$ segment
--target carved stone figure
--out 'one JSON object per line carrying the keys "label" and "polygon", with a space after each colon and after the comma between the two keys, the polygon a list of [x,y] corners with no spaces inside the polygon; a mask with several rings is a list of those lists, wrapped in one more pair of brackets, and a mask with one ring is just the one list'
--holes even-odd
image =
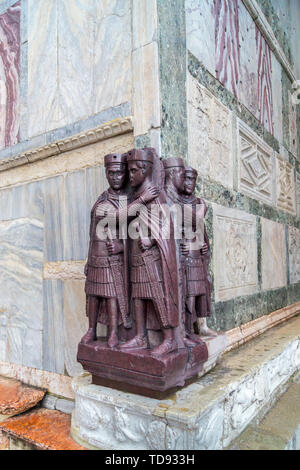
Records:
{"label": "carved stone figure", "polygon": [[[178,346],[174,336],[174,329],[179,325],[178,310],[178,283],[176,269],[176,260],[172,256],[176,249],[173,237],[163,241],[158,226],[155,235],[150,237],[144,237],[140,235],[138,239],[130,240],[130,268],[131,292],[137,329],[137,334],[133,339],[121,346],[121,348],[148,348],[146,321],[147,320],[149,325],[158,321],[158,328],[163,332],[163,342],[152,350],[152,354],[159,355],[169,353],[176,350]],[[154,159],[158,157],[153,149],[135,150],[128,152],[127,157],[130,183],[133,190],[133,199],[144,195],[146,188],[153,186],[152,177]],[[153,219],[149,213],[150,207],[146,204],[142,222],[153,232]],[[166,202],[162,192],[150,203],[158,205],[160,209],[162,204]],[[147,319],[147,315],[152,315],[153,319]],[[148,224],[152,223],[151,228]],[[152,305],[148,306],[150,301]]]}
{"label": "carved stone figure", "polygon": [[[172,204],[178,204],[181,212],[187,211],[192,230],[196,224],[198,216],[204,218],[206,211],[205,203],[194,195],[197,175],[194,169],[186,168],[182,159],[174,158],[161,162],[153,148],[132,149],[123,155],[114,154],[105,156],[106,176],[110,187],[96,201],[91,214],[90,243],[86,271],[87,314],[89,319],[89,328],[79,344],[77,358],[86,370],[92,373],[93,383],[119,388],[152,396],[178,386],[184,386],[185,380],[198,375],[209,358],[208,340],[212,340],[216,333],[208,329],[205,320],[210,313],[209,246],[206,232],[197,250],[186,237],[186,228],[182,221],[176,228],[177,221],[170,214]],[[97,321],[107,325],[108,333],[106,338],[97,338]],[[201,319],[199,337],[196,325],[197,317]],[[209,364],[215,361],[213,356]]]}
{"label": "carved stone figure", "polygon": [[[185,264],[185,282],[186,304],[186,319],[185,324],[188,335],[191,339],[198,340],[194,334],[194,329],[197,318],[199,319],[198,324],[200,336],[217,336],[217,333],[210,329],[207,325],[206,318],[210,316],[211,312],[211,285],[209,273],[210,251],[208,236],[204,224],[202,224],[204,242],[201,248],[192,249],[191,246],[195,240],[188,241],[184,238],[181,247],[182,253],[185,257],[184,266]],[[199,217],[203,220],[207,211],[207,207],[204,200],[196,197],[194,193],[198,174],[196,170],[190,167],[186,167],[185,170],[183,193],[181,197],[184,204],[192,206],[195,216]],[[197,220],[193,220],[193,230],[195,230],[197,224]],[[200,210],[196,211],[197,205]]]}
{"label": "carved stone figure", "polygon": [[85,291],[87,296],[87,315],[89,319],[89,329],[80,342],[89,343],[96,340],[96,330],[98,321],[108,326],[109,333],[108,346],[115,347],[118,343],[118,327],[122,322],[126,328],[129,324],[128,315],[128,297],[127,274],[124,264],[124,241],[117,238],[113,240],[108,236],[107,240],[103,240],[97,232],[97,225],[102,216],[98,214],[100,208],[105,211],[109,210],[115,212],[120,203],[120,197],[125,194],[125,190],[127,174],[127,164],[125,155],[113,154],[105,157],[104,163],[106,170],[106,175],[110,188],[99,197],[91,211],[90,240],[88,259],[85,269],[86,279]]}

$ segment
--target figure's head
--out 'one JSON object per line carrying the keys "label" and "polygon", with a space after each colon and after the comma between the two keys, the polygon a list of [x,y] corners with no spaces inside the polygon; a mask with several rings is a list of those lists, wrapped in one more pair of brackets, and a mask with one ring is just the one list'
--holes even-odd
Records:
{"label": "figure's head", "polygon": [[174,157],[164,160],[164,165],[166,177],[166,183],[172,182],[173,186],[175,187],[178,192],[182,192],[184,188],[184,181],[185,171],[184,162],[182,158],[172,158]]}
{"label": "figure's head", "polygon": [[196,170],[191,167],[185,167],[184,186],[184,193],[188,195],[192,195],[194,193],[196,185],[197,179],[198,174]]}
{"label": "figure's head", "polygon": [[112,189],[116,190],[120,190],[125,186],[127,175],[127,163],[125,155],[115,154],[110,154],[105,157],[104,162],[106,170],[106,176],[109,184]]}
{"label": "figure's head", "polygon": [[133,149],[126,154],[127,156],[129,176],[130,185],[134,188],[139,187],[147,178],[151,178],[152,174],[153,164],[154,159],[152,149]]}

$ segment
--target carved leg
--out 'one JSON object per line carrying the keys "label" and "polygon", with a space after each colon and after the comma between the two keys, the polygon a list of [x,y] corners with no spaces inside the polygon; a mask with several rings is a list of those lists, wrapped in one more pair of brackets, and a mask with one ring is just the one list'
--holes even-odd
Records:
{"label": "carved leg", "polygon": [[81,340],[81,343],[88,344],[96,340],[97,338],[97,332],[96,334],[100,299],[98,298],[100,297],[92,296],[88,296],[87,301],[87,313],[89,321],[89,328],[87,332],[83,337]]}
{"label": "carved leg", "polygon": [[185,325],[186,335],[185,342],[186,346],[194,346],[196,342],[197,343],[201,343],[202,342],[198,335],[197,336],[194,332],[193,325],[193,313],[195,309],[195,304],[196,300],[194,296],[188,296],[186,302],[187,306],[187,310],[185,316]]}
{"label": "carved leg", "polygon": [[146,349],[148,346],[147,334],[146,329],[146,301],[139,299],[134,299],[134,308],[136,324],[136,329],[137,333],[135,337],[129,341],[126,342],[121,345],[120,344],[120,348],[127,349]]}
{"label": "carved leg", "polygon": [[[214,337],[218,336],[218,333],[211,329],[207,326],[207,318],[205,317],[200,317],[202,318],[198,318],[198,322],[199,332],[200,336],[207,336]],[[206,299],[205,295],[202,295],[201,298],[201,310],[202,312],[206,311],[205,308]]]}
{"label": "carved leg", "polygon": [[118,304],[116,299],[111,298],[106,300],[107,310],[109,321],[109,332],[108,345],[111,349],[117,346],[119,342],[118,335]]}

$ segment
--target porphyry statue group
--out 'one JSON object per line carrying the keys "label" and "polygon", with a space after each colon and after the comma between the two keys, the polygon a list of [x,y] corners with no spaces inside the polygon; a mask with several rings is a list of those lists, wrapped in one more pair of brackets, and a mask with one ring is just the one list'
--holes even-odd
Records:
{"label": "porphyry statue group", "polygon": [[[201,342],[201,336],[214,336],[218,334],[207,326],[206,319],[211,313],[211,282],[209,274],[210,250],[208,237],[204,224],[197,224],[199,218],[204,219],[207,209],[204,201],[195,196],[197,170],[185,165],[182,158],[159,159],[154,148],[132,149],[125,154],[110,154],[105,157],[104,162],[109,189],[99,196],[91,211],[90,240],[87,264],[85,268],[87,305],[86,313],[89,321],[89,329],[80,342],[86,344],[97,342],[97,322],[107,325],[107,343],[109,348],[127,350],[149,349],[152,356],[161,356]],[[165,209],[174,205],[182,209],[182,213],[189,214],[175,220]],[[186,238],[184,222],[188,217],[195,239]],[[196,229],[198,225],[203,228],[201,243],[194,243],[198,235]],[[129,226],[136,236],[124,236]],[[115,231],[109,228],[109,220],[115,222]],[[179,224],[182,237],[174,236]],[[168,224],[169,236],[162,235]]]}

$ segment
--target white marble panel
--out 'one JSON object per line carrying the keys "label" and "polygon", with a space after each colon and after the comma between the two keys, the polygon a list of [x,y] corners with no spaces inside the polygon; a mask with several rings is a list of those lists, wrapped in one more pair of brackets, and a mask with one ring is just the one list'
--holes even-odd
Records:
{"label": "white marble panel", "polygon": [[215,41],[215,27],[214,6],[212,1],[208,0],[186,0],[186,23],[187,47],[194,56],[203,63],[203,64],[210,72],[214,77],[216,73]]}
{"label": "white marble panel", "polygon": [[156,39],[157,35],[157,0],[132,0],[132,13],[133,35],[133,50],[146,45],[152,42]]}
{"label": "white marble panel", "polygon": [[33,219],[18,219],[0,223],[0,306],[2,331],[0,337],[0,346],[1,360],[25,365],[37,368],[42,368],[42,362],[43,296],[42,279],[43,257],[43,225],[40,221]]}
{"label": "white marble panel", "polygon": [[29,137],[43,133],[50,129],[58,127],[59,119],[59,104],[58,83],[57,79],[58,75],[58,55],[57,40],[58,30],[57,26],[58,22],[57,17],[57,0],[28,0],[28,100],[28,129]]}
{"label": "white marble panel", "polygon": [[262,288],[265,290],[279,288],[285,286],[287,282],[286,261],[286,241],[285,226],[276,222],[262,218],[261,220],[262,226]]}
{"label": "white marble panel", "polygon": [[95,59],[94,77],[95,82],[94,95],[94,113],[98,112],[107,108],[131,101],[131,53],[132,49],[131,20],[131,0],[102,0],[96,2],[96,6],[94,19],[96,27],[95,42]]}
{"label": "white marble panel", "polygon": [[[59,127],[72,123],[92,115],[94,79],[94,67],[95,45],[95,35],[97,12],[97,5],[101,2],[93,0],[59,0],[57,4],[58,6],[58,32],[59,100]],[[105,77],[109,82],[109,76]],[[104,43],[101,47],[105,47]]]}

